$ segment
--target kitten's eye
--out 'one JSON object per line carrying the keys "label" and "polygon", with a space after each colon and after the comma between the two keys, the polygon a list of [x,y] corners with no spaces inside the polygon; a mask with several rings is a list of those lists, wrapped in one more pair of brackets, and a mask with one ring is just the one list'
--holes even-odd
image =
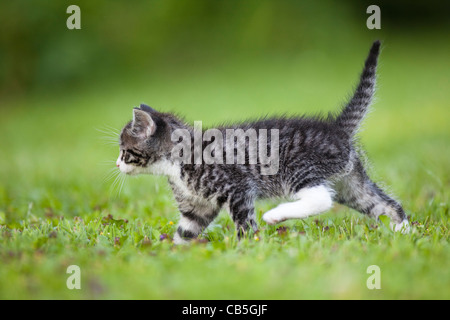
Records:
{"label": "kitten's eye", "polygon": [[135,160],[133,155],[127,152],[125,152],[124,157],[125,164],[126,163],[130,163],[134,161]]}
{"label": "kitten's eye", "polygon": [[140,159],[139,155],[135,152],[131,150],[127,150],[125,151],[124,152],[124,159],[125,163],[136,163],[136,164],[140,163]]}

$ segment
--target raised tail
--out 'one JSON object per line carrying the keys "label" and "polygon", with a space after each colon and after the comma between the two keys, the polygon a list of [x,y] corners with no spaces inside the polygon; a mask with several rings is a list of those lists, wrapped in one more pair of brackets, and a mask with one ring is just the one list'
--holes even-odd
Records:
{"label": "raised tail", "polygon": [[346,133],[351,137],[353,137],[357,131],[361,122],[368,110],[370,104],[371,104],[375,90],[376,74],[376,69],[378,57],[380,49],[380,41],[376,40],[373,44],[367,57],[363,71],[360,77],[359,83],[353,96],[344,108],[341,114],[336,119],[337,125]]}

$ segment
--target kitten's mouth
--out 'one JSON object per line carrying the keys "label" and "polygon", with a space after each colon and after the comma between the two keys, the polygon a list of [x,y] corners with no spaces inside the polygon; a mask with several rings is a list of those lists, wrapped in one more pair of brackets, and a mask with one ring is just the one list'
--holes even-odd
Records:
{"label": "kitten's mouth", "polygon": [[128,175],[135,175],[137,174],[133,171],[135,170],[125,171],[119,170],[121,171],[121,173]]}
{"label": "kitten's mouth", "polygon": [[120,169],[119,170],[119,171],[124,174],[130,175],[134,175],[135,173],[135,169],[131,167],[131,169],[129,166],[125,166],[118,164],[115,166]]}

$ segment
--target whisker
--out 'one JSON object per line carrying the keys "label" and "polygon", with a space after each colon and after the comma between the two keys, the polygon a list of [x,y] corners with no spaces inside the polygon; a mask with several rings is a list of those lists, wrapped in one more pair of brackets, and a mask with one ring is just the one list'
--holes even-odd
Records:
{"label": "whisker", "polygon": [[104,141],[111,142],[113,142],[117,144],[119,143],[119,137],[117,136],[108,136],[104,135],[106,136],[99,136],[98,138]]}
{"label": "whisker", "polygon": [[119,134],[118,133],[105,130],[97,128],[96,127],[96,131],[97,131],[101,133],[106,135],[107,136],[112,137],[119,136]]}
{"label": "whisker", "polygon": [[100,127],[94,128],[98,131],[109,135],[113,135],[117,136],[121,133],[120,132],[119,130],[108,125],[104,124],[103,127]]}
{"label": "whisker", "polygon": [[113,132],[120,133],[120,130],[107,124],[103,124],[103,126],[107,129],[111,130]]}
{"label": "whisker", "polygon": [[102,142],[107,145],[112,145],[117,146],[119,143],[120,131],[112,127],[107,125],[103,125],[103,127],[99,127],[95,128],[96,131],[101,133],[103,135],[99,137]]}
{"label": "whisker", "polygon": [[101,138],[99,139],[103,145],[113,146],[115,147],[119,147],[119,140],[109,140],[107,139]]}
{"label": "whisker", "polygon": [[113,141],[118,143],[119,141],[119,135],[110,135],[103,133],[103,136],[99,136],[98,138],[106,141]]}
{"label": "whisker", "polygon": [[[114,180],[111,185],[110,191],[110,195],[111,197],[116,189],[117,191],[117,184],[120,178],[120,172],[118,172]],[[112,198],[117,198],[117,196],[116,196]]]}
{"label": "whisker", "polygon": [[[115,167],[116,160],[106,160],[101,162],[102,165],[110,165],[114,164],[114,168],[109,169],[104,178],[103,177],[103,182],[106,183],[112,181],[111,184],[109,194],[110,192],[110,197],[116,198],[119,197],[124,187],[127,178],[128,177]],[[95,130],[103,135],[100,138],[103,144],[117,147],[119,146],[120,136],[121,131],[107,124],[104,124],[100,127],[96,127]]]}
{"label": "whisker", "polygon": [[[102,160],[104,161],[99,161],[98,164],[101,165],[106,165],[110,166],[110,165],[114,164],[114,167],[115,167],[116,161],[117,160]],[[115,168],[111,168],[112,169],[117,169]]]}
{"label": "whisker", "polygon": [[127,178],[127,175],[122,174],[121,177],[122,175],[121,180],[122,180],[121,183],[119,191],[119,192],[118,196],[119,194],[119,197],[123,189],[125,182]]}
{"label": "whisker", "polygon": [[119,136],[111,136],[105,135],[103,136],[99,136],[100,139],[107,141],[113,141],[118,143],[119,139]]}
{"label": "whisker", "polygon": [[108,173],[105,173],[103,179],[102,178],[102,183],[106,183],[110,181],[115,175],[119,174],[119,171],[115,168],[111,168],[111,169],[106,172]]}

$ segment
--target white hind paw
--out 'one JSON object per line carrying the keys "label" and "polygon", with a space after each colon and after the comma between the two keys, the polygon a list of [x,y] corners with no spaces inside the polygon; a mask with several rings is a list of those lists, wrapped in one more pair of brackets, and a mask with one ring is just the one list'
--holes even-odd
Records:
{"label": "white hind paw", "polygon": [[404,219],[401,223],[395,224],[396,223],[391,223],[391,230],[392,228],[394,232],[401,232],[402,234],[406,234],[410,232],[410,226],[408,220]]}
{"label": "white hind paw", "polygon": [[279,211],[280,210],[276,210],[277,208],[270,210],[263,215],[263,217],[262,217],[265,222],[270,225],[273,225],[285,220],[281,215]]}

